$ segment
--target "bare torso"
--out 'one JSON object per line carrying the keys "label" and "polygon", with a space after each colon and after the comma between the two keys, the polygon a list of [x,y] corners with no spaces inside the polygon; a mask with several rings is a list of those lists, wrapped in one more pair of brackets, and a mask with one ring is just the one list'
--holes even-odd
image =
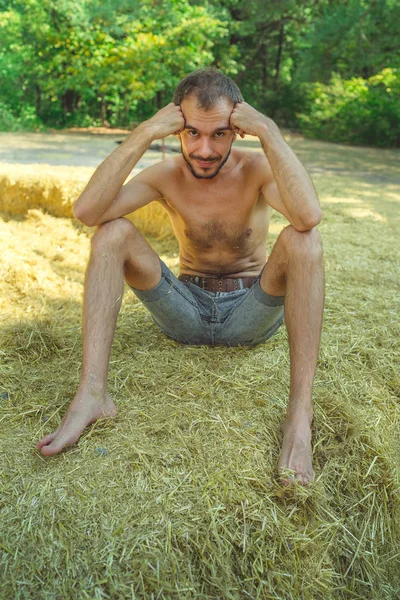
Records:
{"label": "bare torso", "polygon": [[164,168],[160,170],[160,178],[156,185],[164,197],[160,201],[170,217],[172,226],[180,246],[180,273],[191,275],[219,275],[235,277],[258,275],[266,262],[266,245],[269,223],[269,207],[267,201],[259,190],[263,182],[257,167],[257,153],[243,152],[233,148],[229,161],[215,178],[210,180],[195,179],[181,155],[167,160]]}

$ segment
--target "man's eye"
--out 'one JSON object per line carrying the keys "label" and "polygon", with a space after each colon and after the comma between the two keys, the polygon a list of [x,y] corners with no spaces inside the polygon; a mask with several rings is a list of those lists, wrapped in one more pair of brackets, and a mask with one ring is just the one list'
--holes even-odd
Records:
{"label": "man's eye", "polygon": [[197,136],[197,132],[193,130],[189,130],[189,134],[192,138],[193,137]]}
{"label": "man's eye", "polygon": [[217,132],[216,134],[215,132],[215,137],[220,138],[224,137],[225,135],[225,133],[223,132]]}

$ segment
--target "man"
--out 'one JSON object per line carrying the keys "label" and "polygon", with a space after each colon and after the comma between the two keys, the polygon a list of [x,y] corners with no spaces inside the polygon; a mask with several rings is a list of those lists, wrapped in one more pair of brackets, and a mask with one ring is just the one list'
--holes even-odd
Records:
{"label": "man", "polygon": [[[151,313],[158,326],[170,337],[187,344],[255,345],[268,339],[282,324],[284,309],[290,349],[290,394],[278,467],[284,484],[294,479],[304,486],[314,479],[311,452],[312,389],[320,339],[324,293],[322,251],[319,234],[315,227],[320,222],[321,212],[314,187],[306,171],[281,135],[275,123],[244,102],[236,83],[214,69],[203,69],[186,76],[176,88],[173,102],[135,129],[128,137],[98,168],[74,207],[74,216],[89,226],[99,226],[92,239],[92,249],[86,276],[83,327],[83,372],[77,393],[59,428],[37,444],[43,455],[53,455],[77,441],[85,427],[100,418],[116,416],[116,408],[106,389],[109,356],[122,297],[124,279]],[[123,216],[154,201],[159,201],[168,213],[180,247],[180,278],[176,278],[159,258],[136,228]],[[180,138],[182,155],[172,157],[148,168],[123,185],[130,172],[151,143],[174,133]],[[290,223],[281,233],[266,264],[265,253],[270,206],[284,215]],[[265,153],[244,151],[231,146],[238,135],[251,134],[259,137]]]}

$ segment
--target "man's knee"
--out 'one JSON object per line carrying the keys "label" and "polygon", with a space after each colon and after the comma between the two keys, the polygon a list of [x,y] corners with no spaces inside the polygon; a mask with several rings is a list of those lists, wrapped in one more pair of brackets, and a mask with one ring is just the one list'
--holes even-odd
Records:
{"label": "man's knee", "polygon": [[314,227],[309,230],[300,232],[291,225],[283,230],[279,236],[279,240],[283,245],[288,255],[293,254],[293,253],[297,256],[307,257],[313,259],[318,260],[322,258],[322,243],[320,234],[317,228]]}
{"label": "man's knee", "polygon": [[92,238],[91,242],[92,250],[95,251],[102,250],[105,248],[126,247],[126,242],[130,239],[134,239],[134,235],[138,233],[135,227],[131,222],[124,218],[120,218],[104,223],[98,226]]}

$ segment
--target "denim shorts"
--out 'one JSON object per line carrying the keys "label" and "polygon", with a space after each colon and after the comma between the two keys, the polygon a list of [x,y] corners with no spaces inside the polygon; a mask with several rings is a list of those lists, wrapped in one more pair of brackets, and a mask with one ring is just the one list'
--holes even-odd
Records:
{"label": "denim shorts", "polygon": [[274,334],[282,324],[284,311],[284,297],[270,296],[261,289],[260,282],[261,273],[251,288],[246,288],[228,292],[212,292],[204,290],[193,283],[184,282],[178,279],[160,259],[162,271],[161,280],[156,286],[148,290],[138,290],[130,286],[137,297],[150,312],[155,323],[168,337],[183,344],[196,345],[252,346],[264,342]]}

